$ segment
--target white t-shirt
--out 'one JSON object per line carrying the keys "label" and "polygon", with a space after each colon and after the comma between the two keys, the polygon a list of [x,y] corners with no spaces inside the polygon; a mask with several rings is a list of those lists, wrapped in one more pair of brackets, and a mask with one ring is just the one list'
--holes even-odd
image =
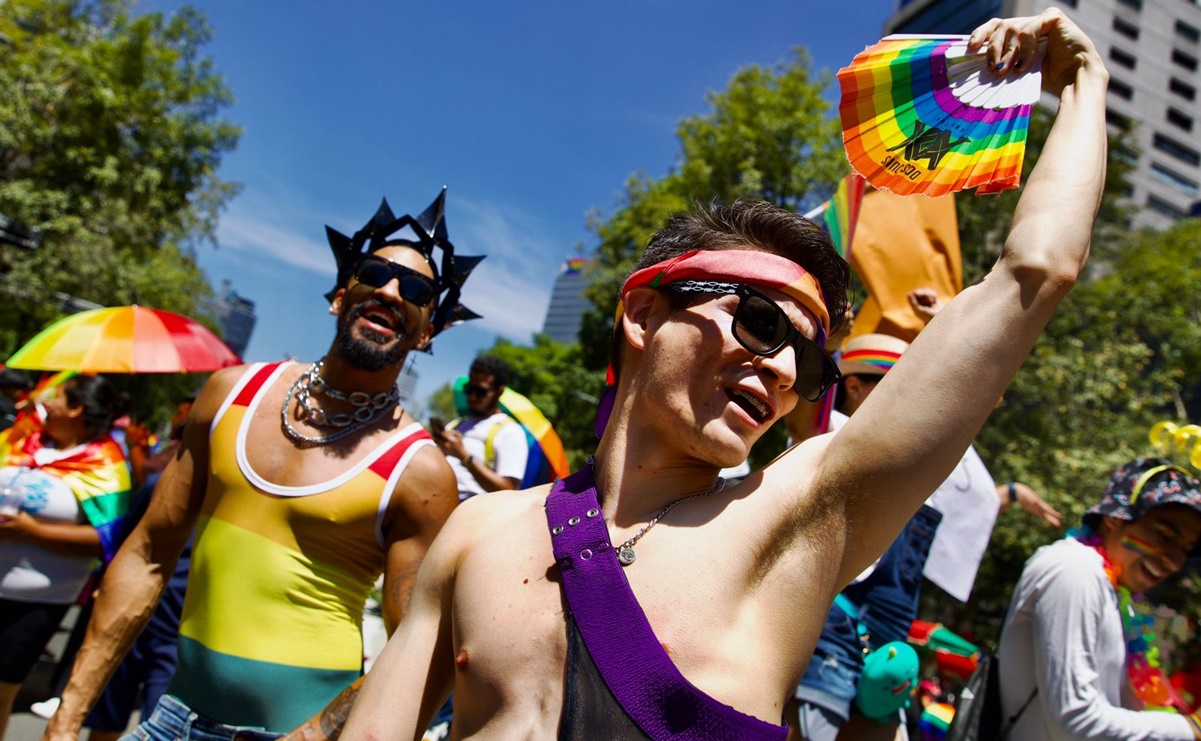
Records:
{"label": "white t-shirt", "polygon": [[[93,556],[64,554],[21,539],[0,539],[0,598],[17,601],[53,604],[70,604],[77,598],[96,562]],[[6,467],[0,469],[0,492],[12,486],[12,493],[21,495],[21,509],[40,521],[50,523],[81,524],[86,522],[74,494],[63,480],[37,469]]]}
{"label": "white t-shirt", "polygon": [[1037,685],[1037,694],[1015,726],[1009,738],[1025,741],[1057,741],[1067,739],[1090,739],[1119,741],[1190,741],[1195,737],[1185,717],[1165,712],[1138,712],[1138,702],[1130,689],[1125,665],[1126,651],[1116,594],[1105,574],[1101,554],[1072,538],[1039,548],[1027,562],[1008,609],[998,650],[1003,717],[1015,715]]}
{"label": "white t-shirt", "polygon": [[[504,413],[498,412],[488,418],[465,417],[457,420],[454,429],[462,434],[464,446],[467,452],[502,476],[515,479],[519,482],[524,478],[529,450],[525,433],[521,425]],[[461,501],[486,492],[470,472],[457,458],[447,457],[456,477]],[[486,454],[486,442],[490,433],[496,425],[501,425],[493,437],[492,447],[495,462],[488,462]]]}
{"label": "white t-shirt", "polygon": [[[974,448],[970,445],[953,472],[925,502],[943,515],[936,531],[923,572],[924,576],[961,602],[966,602],[990,539],[1000,506],[993,479]],[[830,422],[831,430],[840,430],[850,417],[833,410]],[[856,578],[855,583],[867,578],[876,567],[874,563]]]}

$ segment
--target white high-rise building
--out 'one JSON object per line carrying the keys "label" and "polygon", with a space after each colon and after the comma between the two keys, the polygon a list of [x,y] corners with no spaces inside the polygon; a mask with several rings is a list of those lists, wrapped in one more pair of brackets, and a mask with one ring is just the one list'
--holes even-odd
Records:
{"label": "white high-rise building", "polygon": [[1134,225],[1165,229],[1177,219],[1196,214],[1201,198],[1201,73],[1201,8],[1196,0],[899,0],[895,14],[885,23],[885,33],[967,33],[990,18],[1034,15],[1049,7],[1059,7],[1093,39],[1111,74],[1106,111],[1111,124],[1134,122],[1138,151],[1121,153],[1135,162],[1129,197],[1139,209]]}
{"label": "white high-rise building", "polygon": [[577,342],[582,316],[590,305],[583,293],[588,284],[586,273],[587,262],[586,258],[571,258],[564,261],[554,284],[550,301],[544,321],[542,332],[557,342],[568,344]]}

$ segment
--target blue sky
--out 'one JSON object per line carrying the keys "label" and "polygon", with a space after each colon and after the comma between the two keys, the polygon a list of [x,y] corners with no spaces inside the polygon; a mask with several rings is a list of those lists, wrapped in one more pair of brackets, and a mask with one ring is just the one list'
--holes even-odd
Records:
{"label": "blue sky", "polygon": [[[464,303],[486,318],[448,330],[435,342],[435,355],[416,354],[420,399],[466,369],[472,358],[499,335],[523,344],[541,327],[554,278],[562,260],[593,243],[585,221],[590,210],[611,211],[628,176],[640,170],[656,177],[667,172],[678,154],[674,128],[681,118],[705,110],[705,93],[722,89],[738,67],[784,60],[793,46],[805,46],[819,67],[835,70],[879,37],[896,0],[821,2],[614,1],[593,5],[541,2],[248,2],[244,0],[203,0],[192,3],[206,12],[215,34],[206,50],[237,96],[225,115],[246,129],[237,150],[224,160],[221,175],[244,186],[221,218],[218,246],[201,245],[197,257],[215,287],[229,279],[238,293],[256,302],[258,322],[245,359],[271,360],[290,355],[312,361],[327,350],[334,326],[321,295],[333,284],[333,261],[324,238],[324,224],[350,234],[367,220],[385,195],[396,213],[418,213],[447,184],[449,236],[463,254],[488,254],[465,289]],[[142,7],[171,9],[177,3],[161,0]]]}

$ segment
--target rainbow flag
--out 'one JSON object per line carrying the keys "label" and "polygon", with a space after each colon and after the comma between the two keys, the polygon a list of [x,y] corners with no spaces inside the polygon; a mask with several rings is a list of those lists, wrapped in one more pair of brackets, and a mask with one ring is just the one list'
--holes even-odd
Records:
{"label": "rainbow flag", "polygon": [[0,434],[0,451],[5,466],[31,466],[64,481],[75,495],[87,520],[99,533],[106,563],[112,559],[125,533],[125,519],[132,501],[132,489],[130,476],[121,447],[108,435],[82,447],[72,455],[39,466],[34,463],[34,454],[44,446],[41,429],[20,439],[11,438],[9,429]]}
{"label": "rainbow flag", "polygon": [[32,390],[28,394],[29,398],[38,401],[44,400],[52,396],[51,392],[58,388],[67,380],[79,374],[79,372],[74,370],[64,370],[51,373],[44,373]]}
{"label": "rainbow flag", "polygon": [[841,180],[835,192],[826,206],[823,219],[826,228],[840,256],[848,260],[866,184],[865,179],[857,173],[852,172]]}
{"label": "rainbow flag", "polygon": [[949,729],[955,713],[954,707],[947,703],[934,703],[924,709],[919,721],[920,741],[942,741]]}
{"label": "rainbow flag", "polygon": [[587,265],[587,259],[582,257],[570,258],[565,261],[562,268],[563,273],[567,275],[575,275],[583,272]]}

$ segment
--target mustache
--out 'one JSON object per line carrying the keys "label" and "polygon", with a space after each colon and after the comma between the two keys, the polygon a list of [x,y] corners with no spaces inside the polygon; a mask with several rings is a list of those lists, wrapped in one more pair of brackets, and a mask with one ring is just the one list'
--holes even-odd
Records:
{"label": "mustache", "polygon": [[398,334],[407,336],[408,330],[407,320],[403,312],[379,299],[373,297],[353,307],[347,315],[348,324],[361,316],[369,310],[379,310],[387,314],[397,328]]}

